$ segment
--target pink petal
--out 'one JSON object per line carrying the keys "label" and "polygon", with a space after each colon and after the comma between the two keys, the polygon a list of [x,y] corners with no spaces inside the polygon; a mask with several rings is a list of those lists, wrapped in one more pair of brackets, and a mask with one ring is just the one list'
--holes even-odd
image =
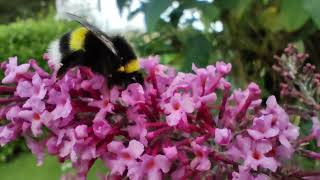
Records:
{"label": "pink petal", "polygon": [[41,128],[42,124],[40,120],[33,120],[31,123],[31,130],[34,136],[36,136],[36,137],[42,134]]}
{"label": "pink petal", "polygon": [[191,98],[188,96],[184,96],[182,97],[183,99],[181,103],[183,110],[188,113],[192,113],[194,110],[194,103],[193,103]]}
{"label": "pink petal", "polygon": [[17,86],[16,93],[21,97],[31,97],[33,94],[33,89],[31,83],[27,81],[20,81]]}
{"label": "pink petal", "polygon": [[26,73],[29,69],[30,65],[30,64],[23,64],[17,67],[17,73],[20,74]]}
{"label": "pink petal", "polygon": [[251,129],[247,129],[248,134],[254,139],[257,140],[264,138],[264,134],[256,130]]}
{"label": "pink petal", "polygon": [[162,178],[161,172],[159,170],[155,169],[152,170],[146,173],[148,173],[148,179],[151,180],[161,180]]}
{"label": "pink petal", "polygon": [[117,154],[118,153],[123,149],[124,149],[124,147],[122,143],[122,142],[117,141],[113,141],[107,145],[108,151],[112,152]]}
{"label": "pink petal", "polygon": [[200,171],[206,171],[210,169],[211,165],[211,163],[209,159],[207,158],[202,158],[199,164],[196,169]]}
{"label": "pink petal", "polygon": [[19,112],[18,115],[19,117],[29,121],[31,122],[33,118],[34,114],[34,112],[32,111],[27,110],[23,110]]}
{"label": "pink petal", "polygon": [[166,118],[167,124],[170,126],[176,126],[179,122],[182,117],[181,116],[180,112],[174,112],[172,113],[168,116]]}
{"label": "pink petal", "polygon": [[111,173],[112,175],[117,174],[122,175],[126,168],[125,164],[122,162],[118,160],[111,160],[110,163],[111,169]]}
{"label": "pink petal", "polygon": [[171,164],[167,157],[163,155],[158,155],[155,157],[155,161],[158,167],[165,173],[169,172]]}
{"label": "pink petal", "polygon": [[279,138],[280,143],[286,147],[287,148],[291,148],[291,145],[287,138],[283,135],[280,135]]}
{"label": "pink petal", "polygon": [[129,143],[129,145],[127,149],[128,149],[131,155],[135,158],[136,158],[140,157],[144,150],[144,145],[140,142],[135,140],[131,140]]}
{"label": "pink petal", "polygon": [[269,169],[273,172],[275,172],[277,170],[278,164],[276,160],[274,158],[270,157],[265,157],[260,161],[262,161],[261,166],[265,168]]}
{"label": "pink petal", "polygon": [[277,128],[273,128],[269,129],[267,132],[266,131],[264,136],[267,138],[269,138],[277,136],[279,133],[279,129]]}
{"label": "pink petal", "polygon": [[168,157],[170,159],[175,159],[177,156],[178,152],[176,147],[174,146],[168,146],[170,147],[163,148],[163,150],[167,158]]}
{"label": "pink petal", "polygon": [[259,153],[264,154],[270,151],[271,149],[272,151],[272,145],[267,141],[262,141],[264,142],[260,142],[256,144],[256,149]]}

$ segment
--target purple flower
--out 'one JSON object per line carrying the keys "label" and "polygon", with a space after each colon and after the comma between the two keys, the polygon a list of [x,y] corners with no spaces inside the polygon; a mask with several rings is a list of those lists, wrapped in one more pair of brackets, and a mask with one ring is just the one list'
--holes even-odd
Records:
{"label": "purple flower", "polygon": [[139,103],[143,103],[145,100],[144,96],[144,92],[143,88],[140,84],[136,83],[129,85],[126,90],[122,91],[122,92],[121,96],[123,101],[130,106],[133,106]]}
{"label": "purple flower", "polygon": [[[299,135],[299,128],[290,122],[288,114],[278,104],[274,96],[268,97],[266,109],[261,105],[260,90],[256,84],[250,83],[246,90],[232,90],[231,83],[227,81],[226,76],[231,70],[231,65],[221,62],[202,68],[197,68],[194,64],[192,73],[178,73],[171,67],[159,64],[159,57],[151,57],[140,62],[142,68],[145,72],[144,84],[130,84],[126,87],[108,86],[103,76],[94,73],[90,68],[81,66],[70,69],[62,77],[57,77],[55,70],[51,76],[39,66],[35,60],[28,61],[30,65],[18,66],[15,58],[6,63],[2,63],[1,67],[6,71],[4,82],[13,84],[7,85],[0,85],[0,116],[6,118],[0,125],[0,145],[2,146],[22,136],[26,138],[28,146],[41,163],[44,151],[59,158],[61,162],[70,160],[77,171],[77,179],[85,179],[89,170],[97,160],[103,160],[110,172],[105,178],[126,178],[139,180],[146,179],[159,179],[172,177],[172,179],[229,177],[234,179],[263,180],[270,178],[261,172],[274,176],[267,171],[280,172],[281,176],[292,173],[287,167],[293,154],[299,150],[305,148],[297,139]],[[303,139],[320,139],[320,123],[314,116],[312,134]],[[302,154],[316,159],[318,154],[311,152]],[[42,133],[45,127],[47,133]]]}
{"label": "purple flower", "polygon": [[111,174],[113,175],[118,174],[118,175],[122,175],[126,168],[129,168],[137,163],[137,159],[141,156],[144,150],[144,148],[143,144],[138,141],[132,139],[129,143],[128,147],[126,149],[123,145],[122,142],[116,141],[112,141],[112,142],[108,144],[108,151],[114,154],[116,156],[105,156],[104,160],[108,166],[111,170]]}
{"label": "purple flower", "polygon": [[155,66],[159,64],[160,58],[159,60],[159,56],[148,56],[150,57],[143,59],[145,58],[140,59],[140,63],[143,70],[144,69],[147,73],[148,74],[150,75],[153,71]]}
{"label": "purple flower", "polygon": [[192,102],[192,98],[188,95],[187,94],[183,95],[177,93],[171,98],[169,103],[164,105],[164,109],[167,114],[168,114],[166,118],[167,124],[170,126],[176,126],[181,120],[185,123],[187,123],[186,117],[187,113],[192,113],[194,110],[194,103]]}
{"label": "purple flower", "polygon": [[23,97],[31,97],[35,98],[42,99],[45,97],[47,91],[45,87],[46,85],[38,74],[37,73],[32,77],[32,81],[31,83],[28,81],[21,81],[18,83],[17,90],[16,92],[18,96]]}
{"label": "purple flower", "polygon": [[273,158],[275,157],[267,157],[266,154],[272,150],[272,146],[269,142],[265,141],[260,141],[262,142],[259,142],[252,144],[251,149],[247,152],[247,156],[244,161],[244,167],[251,168],[254,170],[258,170],[256,169],[260,166],[264,168],[269,169],[274,172],[276,171],[279,165],[279,163]]}
{"label": "purple flower", "polygon": [[69,116],[72,110],[72,108],[70,96],[66,90],[62,87],[61,86],[61,91],[58,91],[54,89],[51,89],[49,92],[49,96],[48,103],[51,104],[56,105],[54,110],[51,112],[53,116],[53,119],[65,118]]}
{"label": "purple flower", "polygon": [[232,129],[235,128],[237,122],[242,121],[246,114],[248,110],[253,109],[256,107],[260,106],[261,101],[259,98],[260,91],[257,85],[253,83],[251,83],[246,90],[242,91],[239,89],[234,91],[232,95],[227,99],[226,100],[226,104],[223,109],[225,109],[224,110],[221,115],[220,120],[223,125]]}
{"label": "purple flower", "polygon": [[224,153],[227,154],[232,159],[236,160],[245,159],[247,156],[247,152],[250,151],[251,147],[252,141],[249,137],[241,136],[243,135],[239,135],[235,137],[237,138],[236,139],[231,147]]}
{"label": "purple flower", "polygon": [[156,86],[159,93],[161,93],[165,92],[170,85],[173,80],[176,76],[177,73],[176,72],[174,69],[164,65],[159,64],[155,66],[153,70],[155,71],[153,72],[152,72],[155,76]]}
{"label": "purple flower", "polygon": [[79,137],[79,139],[88,137],[88,126],[86,125],[78,125],[75,129],[75,134],[78,139]]}
{"label": "purple flower", "polygon": [[9,62],[10,63],[6,64],[5,76],[2,80],[2,81],[3,84],[7,84],[17,82],[17,76],[21,75],[29,71],[30,64],[24,64],[17,66],[17,57],[11,57],[10,59],[9,57]]}
{"label": "purple flower", "polygon": [[148,144],[148,140],[146,138],[148,132],[146,128],[143,126],[139,124],[135,124],[137,125],[128,126],[127,130],[130,137],[139,139],[139,140],[143,145],[147,145]]}
{"label": "purple flower", "polygon": [[317,146],[319,146],[320,148],[320,123],[317,117],[312,117],[312,118],[313,125],[312,130],[313,137],[314,135],[317,141]]}
{"label": "purple flower", "polygon": [[96,136],[101,139],[103,139],[107,136],[111,129],[110,125],[104,120],[95,120],[93,123],[93,131]]}
{"label": "purple flower", "polygon": [[40,99],[36,97],[32,97],[28,99],[23,106],[23,108],[30,108],[38,112],[42,112],[44,111],[46,107],[45,108],[45,103]]}
{"label": "purple flower", "polygon": [[297,139],[299,135],[299,127],[295,126],[291,123],[290,123],[288,114],[285,112],[281,106],[279,106],[274,96],[270,96],[267,100],[266,105],[267,103],[267,108],[262,112],[265,114],[272,114],[273,116],[272,123],[276,125],[279,130],[279,141],[284,147],[290,149],[287,151],[293,152],[293,148],[290,142]]}
{"label": "purple flower", "polygon": [[99,108],[99,112],[96,114],[98,114],[102,117],[106,115],[108,113],[113,113],[114,105],[112,104],[116,102],[118,98],[120,93],[118,89],[115,87],[110,90],[112,91],[106,92],[102,95],[102,96],[100,100],[95,100],[89,103],[88,105],[90,106]]}
{"label": "purple flower", "polygon": [[273,116],[271,115],[262,115],[261,117],[257,118],[255,118],[253,123],[254,123],[252,128],[247,130],[248,132],[251,136],[253,138],[256,140],[267,138],[269,138],[277,136],[279,133],[279,128],[275,126],[276,127],[272,127]]}
{"label": "purple flower", "polygon": [[217,72],[223,75],[225,75],[229,74],[229,71],[230,73],[232,67],[230,63],[226,64],[224,62],[218,61],[217,63],[216,61],[216,66]]}
{"label": "purple flower", "polygon": [[249,172],[251,171],[243,167],[240,167],[239,170],[239,172],[233,172],[232,175],[232,180],[268,180],[271,178],[266,175],[264,174],[259,174],[255,176],[254,176]]}
{"label": "purple flower", "polygon": [[12,141],[16,139],[17,133],[17,127],[12,125],[11,123],[10,125],[2,126],[0,128],[0,145],[1,147],[7,144],[7,143]]}
{"label": "purple flower", "polygon": [[191,161],[190,165],[192,169],[195,169],[201,171],[205,171],[210,169],[211,165],[211,163],[209,159],[208,160],[209,149],[205,146],[201,146],[196,143],[197,142],[192,142],[191,145],[192,149],[195,154],[195,156],[193,160]]}
{"label": "purple flower", "polygon": [[18,114],[21,110],[22,109],[18,106],[14,106],[10,108],[6,114],[6,119],[13,121],[17,118],[19,118]]}
{"label": "purple flower", "polygon": [[136,163],[129,167],[128,173],[128,177],[131,179],[136,180],[142,179],[143,177],[147,177],[148,179],[157,180],[161,180],[162,178],[162,174],[161,172],[165,173],[169,172],[171,164],[167,157],[163,155],[159,155],[153,156],[146,154],[145,154],[140,158],[142,162],[140,162]]}
{"label": "purple flower", "polygon": [[163,149],[164,153],[168,159],[172,160],[177,158],[178,152],[176,147],[174,146],[169,146],[164,148]]}
{"label": "purple flower", "polygon": [[279,106],[276,100],[275,96],[270,96],[267,100],[266,104],[267,106],[265,110],[262,112],[265,114],[270,114],[274,115],[274,118],[276,118],[272,121],[275,121],[276,125],[279,127],[280,131],[287,128],[289,121],[289,117],[287,113],[285,112],[283,108]]}
{"label": "purple flower", "polygon": [[51,136],[51,137],[47,139],[46,143],[47,149],[49,154],[53,155],[57,155],[59,152],[59,147],[57,143],[58,142],[58,138],[55,136]]}
{"label": "purple flower", "polygon": [[42,112],[31,110],[21,110],[18,114],[19,117],[27,121],[31,124],[31,130],[34,136],[40,136],[42,133],[42,129],[41,131],[42,124],[46,123],[45,122],[50,120],[52,116],[51,115],[50,113],[46,111]]}
{"label": "purple flower", "polygon": [[37,142],[35,141],[31,138],[27,136],[25,137],[26,139],[26,143],[28,147],[31,151],[37,158],[37,165],[40,166],[42,165],[44,157],[45,150],[45,146],[44,142]]}
{"label": "purple flower", "polygon": [[230,142],[232,137],[231,130],[226,128],[221,129],[217,128],[215,130],[215,135],[214,139],[216,144],[223,145],[228,145]]}
{"label": "purple flower", "polygon": [[72,161],[74,162],[77,160],[76,153],[74,149],[74,147],[76,143],[76,139],[74,129],[62,129],[64,130],[60,130],[58,136],[56,145],[59,147],[59,156],[62,158],[69,156]]}
{"label": "purple flower", "polygon": [[103,77],[103,76],[96,75],[91,78],[92,79],[82,81],[81,84],[81,88],[88,90],[91,89],[95,90],[99,90],[102,89],[103,85],[104,85],[105,81]]}

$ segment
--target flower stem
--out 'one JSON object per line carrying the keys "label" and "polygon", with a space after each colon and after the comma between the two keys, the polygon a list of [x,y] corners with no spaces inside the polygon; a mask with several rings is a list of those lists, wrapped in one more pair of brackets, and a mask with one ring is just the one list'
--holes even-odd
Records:
{"label": "flower stem", "polygon": [[0,98],[0,104],[12,103],[13,102],[25,100],[24,98],[16,97],[12,97],[8,98]]}
{"label": "flower stem", "polygon": [[16,86],[0,86],[0,92],[11,92],[16,90]]}

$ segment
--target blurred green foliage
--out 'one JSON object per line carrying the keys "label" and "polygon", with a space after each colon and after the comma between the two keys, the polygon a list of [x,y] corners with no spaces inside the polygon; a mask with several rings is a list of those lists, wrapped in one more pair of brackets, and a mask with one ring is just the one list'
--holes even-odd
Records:
{"label": "blurred green foliage", "polygon": [[[314,64],[319,65],[320,39],[320,0],[210,0],[177,0],[179,1],[167,0],[162,1],[154,0],[141,1],[141,6],[136,9],[131,10],[128,16],[129,19],[140,12],[145,14],[145,20],[148,31],[140,36],[136,36],[133,40],[141,56],[152,54],[159,54],[164,62],[168,62],[184,70],[190,70],[192,61],[198,65],[203,66],[212,63],[216,60],[222,59],[229,61],[233,64],[233,75],[235,83],[241,87],[245,86],[249,81],[254,81],[264,88],[265,96],[271,93],[278,95],[278,86],[277,77],[270,68],[274,62],[273,55],[279,53],[286,47],[288,43],[297,43],[309,53]],[[131,5],[134,0],[117,0],[119,9],[121,10]],[[222,31],[215,28],[220,22],[223,26]]]}
{"label": "blurred green foliage", "polygon": [[15,21],[19,18],[20,19],[24,19],[34,17],[38,17],[39,13],[43,15],[47,15],[51,12],[47,10],[49,10],[55,2],[55,0],[31,0],[33,1],[27,0],[13,0],[7,1],[4,0],[0,1],[0,23],[9,23]]}
{"label": "blurred green foliage", "polygon": [[[52,156],[46,156],[42,166],[36,166],[37,162],[35,156],[30,153],[20,153],[17,158],[9,162],[4,164],[0,164],[0,168],[1,180],[22,180],[26,179],[39,180],[54,180],[63,179],[60,177],[64,174],[69,172],[75,174],[75,172],[65,167],[66,163],[62,166],[57,158]],[[100,174],[105,174],[107,171],[102,161],[98,160],[89,171],[87,179],[90,180],[95,180],[100,179],[96,176]]]}
{"label": "blurred green foliage", "polygon": [[[38,60],[42,59],[43,54],[46,50],[50,42],[64,33],[73,29],[77,25],[76,23],[62,22],[54,20],[53,16],[49,16],[38,20],[36,19],[29,19],[8,24],[9,25],[0,25],[0,61],[6,60],[12,56],[18,56],[19,61],[20,63],[25,62],[31,58],[37,59]],[[45,64],[45,61],[39,61],[40,64]]]}

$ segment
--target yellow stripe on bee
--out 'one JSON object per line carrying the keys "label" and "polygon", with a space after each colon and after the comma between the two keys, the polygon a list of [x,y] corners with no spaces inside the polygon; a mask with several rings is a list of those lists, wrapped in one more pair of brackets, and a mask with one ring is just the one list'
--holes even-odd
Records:
{"label": "yellow stripe on bee", "polygon": [[82,27],[81,27],[77,29],[72,32],[71,31],[70,40],[70,48],[72,51],[76,51],[79,50],[84,49],[84,44],[86,35],[88,31],[86,28]]}
{"label": "yellow stripe on bee", "polygon": [[119,72],[132,73],[138,71],[140,68],[140,64],[138,60],[136,59],[132,60],[130,60],[129,63],[124,66],[121,66],[118,70]]}
{"label": "yellow stripe on bee", "polygon": [[120,72],[124,72],[125,70],[124,66],[120,66],[122,67],[118,68],[119,73]]}

